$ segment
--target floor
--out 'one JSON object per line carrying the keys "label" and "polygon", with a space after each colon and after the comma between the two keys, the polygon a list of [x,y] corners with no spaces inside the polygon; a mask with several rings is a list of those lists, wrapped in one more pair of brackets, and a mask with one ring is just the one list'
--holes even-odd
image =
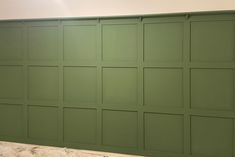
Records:
{"label": "floor", "polygon": [[83,150],[74,149],[62,148],[52,147],[35,145],[23,144],[8,142],[6,142],[0,141],[0,157],[141,157],[139,156],[128,155],[112,153],[102,152],[93,151]]}

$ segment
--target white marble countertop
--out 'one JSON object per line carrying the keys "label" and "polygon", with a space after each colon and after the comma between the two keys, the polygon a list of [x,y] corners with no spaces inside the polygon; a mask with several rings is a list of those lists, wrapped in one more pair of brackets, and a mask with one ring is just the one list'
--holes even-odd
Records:
{"label": "white marble countertop", "polygon": [[53,147],[45,146],[33,145],[27,144],[23,144],[10,142],[6,142],[0,141],[0,157],[141,157],[139,156],[128,155],[112,153],[102,152],[93,151],[83,150],[74,149],[64,148]]}

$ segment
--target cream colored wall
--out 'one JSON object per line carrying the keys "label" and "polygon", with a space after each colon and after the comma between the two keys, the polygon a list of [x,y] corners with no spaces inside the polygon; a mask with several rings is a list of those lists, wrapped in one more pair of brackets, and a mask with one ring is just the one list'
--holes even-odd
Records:
{"label": "cream colored wall", "polygon": [[100,16],[109,16],[130,15],[151,14],[166,13],[189,12],[205,11],[226,10],[235,10],[235,0],[0,0],[0,19],[16,19],[39,18],[45,18],[68,17],[77,17]]}

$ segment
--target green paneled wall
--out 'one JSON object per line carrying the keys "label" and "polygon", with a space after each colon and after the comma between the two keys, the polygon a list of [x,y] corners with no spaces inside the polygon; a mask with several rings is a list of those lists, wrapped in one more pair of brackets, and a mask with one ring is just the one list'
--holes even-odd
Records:
{"label": "green paneled wall", "polygon": [[235,13],[214,14],[170,15],[161,16],[84,19],[79,19],[19,21],[0,21],[0,139],[2,140],[77,148],[109,151],[160,157],[235,157],[235,111],[234,107],[235,101],[235,54]]}

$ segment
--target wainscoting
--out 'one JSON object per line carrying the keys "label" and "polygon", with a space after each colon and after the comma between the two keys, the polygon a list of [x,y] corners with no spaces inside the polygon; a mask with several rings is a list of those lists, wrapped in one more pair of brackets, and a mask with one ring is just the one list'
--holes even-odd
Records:
{"label": "wainscoting", "polygon": [[85,149],[97,150],[164,157],[207,157],[234,157],[235,146],[234,123],[235,114],[234,110],[235,64],[235,39],[235,13],[209,13],[207,14],[185,14],[154,16],[81,19],[67,19],[20,21],[0,21],[0,139],[10,141]]}

